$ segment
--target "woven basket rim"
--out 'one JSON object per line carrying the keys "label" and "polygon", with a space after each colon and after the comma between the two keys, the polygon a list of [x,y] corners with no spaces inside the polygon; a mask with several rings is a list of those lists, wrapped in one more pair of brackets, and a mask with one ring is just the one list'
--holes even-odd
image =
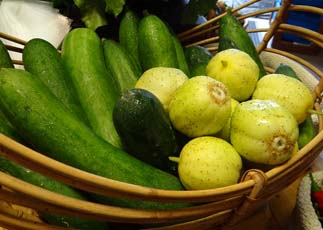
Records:
{"label": "woven basket rim", "polygon": [[[0,184],[20,193],[27,197],[29,196],[40,202],[41,206],[47,204],[54,210],[59,212],[66,208],[68,214],[73,215],[73,212],[78,212],[85,217],[91,217],[104,220],[120,221],[124,220],[137,223],[150,222],[162,222],[184,218],[197,218],[214,215],[213,218],[227,217],[235,207],[242,207],[238,215],[247,213],[244,207],[251,206],[259,201],[266,200],[292,182],[305,171],[323,149],[323,118],[319,117],[319,132],[313,140],[300,150],[288,161],[265,172],[254,171],[248,172],[241,182],[228,186],[214,189],[193,191],[177,191],[149,188],[117,181],[92,174],[57,161],[18,143],[5,136],[0,134],[0,155],[38,172],[78,188],[109,196],[163,202],[208,202],[210,203],[192,208],[186,208],[165,211],[155,210],[141,210],[117,207],[89,202],[81,202],[77,205],[77,200],[60,195],[22,181],[0,172]],[[321,111],[320,103],[322,98],[323,84],[323,73],[309,66],[312,71],[317,74],[318,78],[311,74],[316,81],[313,88],[313,95],[316,100],[315,109]],[[268,31],[262,43],[258,47],[259,52],[270,53],[272,49],[266,49],[265,46],[275,31]],[[17,198],[14,193],[7,193],[0,191],[0,197],[9,196],[27,205],[32,204]],[[279,27],[279,21],[270,28],[275,30],[287,28]],[[286,10],[291,1],[284,1],[284,8],[279,8]],[[317,34],[308,33],[303,31],[307,36],[317,36]],[[218,208],[219,204],[226,208],[225,211]],[[323,37],[319,37],[318,42],[323,41]],[[323,14],[323,10],[317,11]],[[301,9],[293,6],[297,10]]]}

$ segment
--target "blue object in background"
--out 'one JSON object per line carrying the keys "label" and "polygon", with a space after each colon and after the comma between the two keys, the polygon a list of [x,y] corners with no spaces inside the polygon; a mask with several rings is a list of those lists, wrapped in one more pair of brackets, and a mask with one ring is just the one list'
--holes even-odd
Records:
{"label": "blue object in background", "polygon": [[[300,11],[289,11],[286,23],[304,28],[310,29],[314,31],[318,31],[319,29],[322,18],[322,16],[323,15],[306,12]],[[283,40],[298,43],[307,45],[311,44],[311,42],[299,36],[289,33],[283,33],[282,38]],[[316,7],[323,8],[323,0],[293,0],[291,4],[298,5],[303,5],[312,6]],[[275,7],[279,7],[282,3],[283,0],[275,0]],[[277,15],[275,14],[274,13],[273,18]]]}

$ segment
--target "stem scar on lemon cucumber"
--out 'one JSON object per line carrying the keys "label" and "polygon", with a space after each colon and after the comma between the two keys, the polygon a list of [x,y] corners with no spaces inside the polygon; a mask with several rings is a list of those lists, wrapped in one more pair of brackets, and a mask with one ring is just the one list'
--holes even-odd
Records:
{"label": "stem scar on lemon cucumber", "polygon": [[[184,190],[178,178],[143,162],[138,160],[120,149],[113,146],[99,137],[64,107],[62,103],[51,93],[47,89],[41,82],[36,80],[27,71],[2,68],[0,71],[0,102],[1,110],[6,111],[11,122],[26,139],[31,144],[39,151],[57,160],[97,175],[124,182],[155,188],[174,190]],[[146,201],[138,201],[108,197],[95,194],[88,194],[97,201],[116,205],[137,208],[149,208],[163,209],[187,206],[189,204],[177,203],[162,203]]]}

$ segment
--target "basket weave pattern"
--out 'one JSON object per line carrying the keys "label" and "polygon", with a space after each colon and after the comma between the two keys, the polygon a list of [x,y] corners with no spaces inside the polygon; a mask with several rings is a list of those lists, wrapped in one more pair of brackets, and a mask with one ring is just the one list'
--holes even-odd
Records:
{"label": "basket weave pattern", "polygon": [[[61,195],[30,184],[4,173],[0,172],[0,185],[9,189],[0,189],[0,199],[10,203],[32,208],[39,211],[44,211],[73,216],[106,221],[130,223],[166,223],[170,225],[159,229],[207,229],[212,226],[229,225],[234,225],[251,214],[275,195],[306,172],[313,162],[323,149],[323,120],[322,116],[317,119],[319,132],[315,138],[287,162],[270,170],[265,172],[256,169],[252,169],[246,172],[238,184],[221,188],[197,191],[172,191],[155,189],[129,184],[100,177],[58,162],[20,144],[0,134],[0,155],[33,170],[82,190],[108,196],[144,200],[149,200],[161,202],[183,202],[204,203],[193,207],[174,210],[143,210],[124,208],[83,201]],[[269,29],[258,29],[248,32],[252,33],[259,32],[267,32],[257,49],[265,63],[267,72],[273,72],[276,64],[271,61],[271,57],[284,58],[293,63],[297,68],[306,73],[301,75],[302,81],[307,84],[312,91],[315,102],[315,109],[321,111],[321,106],[323,86],[323,73],[313,65],[302,59],[287,52],[267,47],[269,41],[276,31],[288,31],[302,36],[323,48],[323,35],[307,29],[283,23],[283,15],[292,10],[299,11],[303,10],[323,15],[323,9],[306,6],[292,6],[289,0],[285,0],[280,8],[274,7],[240,16],[240,20],[265,13],[277,11],[277,15]],[[210,31],[216,31],[219,26],[217,21],[224,15],[219,15],[205,23],[180,34],[179,37],[185,46],[196,45],[206,46],[218,42],[218,36],[210,36]],[[31,219],[5,212],[0,207],[0,225],[13,229],[65,229],[60,227],[54,227]],[[0,37],[22,44],[25,42],[0,32]],[[257,1],[253,0],[233,10],[233,12]],[[6,46],[9,50],[21,52],[21,50],[11,46]],[[206,33],[211,37],[200,40],[199,36]],[[21,60],[15,60],[14,64],[22,64]],[[216,47],[211,47],[209,51],[216,52]],[[185,221],[179,224],[173,224],[177,221]]]}

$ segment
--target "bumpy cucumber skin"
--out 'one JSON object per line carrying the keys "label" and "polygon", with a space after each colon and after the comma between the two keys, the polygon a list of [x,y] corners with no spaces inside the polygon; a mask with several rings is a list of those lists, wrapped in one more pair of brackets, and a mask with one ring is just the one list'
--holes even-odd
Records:
{"label": "bumpy cucumber skin", "polygon": [[[87,200],[81,193],[66,185],[50,178],[46,177],[41,174],[34,171],[28,169],[1,156],[0,157],[0,170],[5,172],[15,177],[32,184],[67,196],[83,200]],[[69,227],[80,228],[86,230],[100,229],[105,230],[109,228],[106,223],[87,220],[64,216],[56,214],[48,213],[44,213],[40,212],[40,217],[49,223]],[[24,141],[19,134],[6,117],[0,110],[0,133],[1,133],[21,143],[25,142]]]}
{"label": "bumpy cucumber skin", "polygon": [[79,101],[74,86],[69,77],[67,77],[67,73],[60,55],[54,46],[47,41],[39,38],[35,38],[28,41],[23,50],[23,58],[24,68],[31,73],[36,77],[40,79],[57,98],[61,100],[64,105],[84,122],[88,124],[88,121]]}
{"label": "bumpy cucumber skin", "polygon": [[93,131],[99,136],[113,145],[117,147],[121,147],[121,141],[114,127],[112,115],[113,107],[118,96],[115,83],[110,72],[108,70],[105,65],[103,49],[101,41],[98,35],[90,29],[86,28],[77,28],[68,33],[63,42],[62,51],[62,58],[69,77],[70,77],[76,90],[83,109],[86,114]]}
{"label": "bumpy cucumber skin", "polygon": [[187,76],[190,76],[190,72],[189,67],[187,63],[186,58],[184,52],[183,46],[182,45],[176,36],[173,33],[172,38],[174,45],[177,58],[178,66],[178,68],[182,70]]}
{"label": "bumpy cucumber skin", "polygon": [[168,157],[178,155],[178,147],[176,142],[175,133],[171,125],[168,115],[165,111],[162,104],[155,95],[144,89],[135,88],[124,92],[117,102],[114,109],[113,116],[115,126],[121,138],[125,150],[140,159],[160,169],[173,173],[172,168],[173,164],[169,161]]}
{"label": "bumpy cucumber skin", "polygon": [[[184,190],[178,178],[170,174],[160,170],[133,157],[120,149],[115,147],[97,136],[85,124],[81,122],[60,103],[56,97],[47,90],[45,86],[31,76],[28,72],[22,70],[6,69],[4,68],[0,70],[0,107],[10,119],[10,121],[17,129],[21,135],[39,151],[57,160],[94,174],[120,181],[155,188],[174,190]],[[93,194],[88,194],[97,201],[115,205],[135,208],[152,209],[167,209],[188,206],[188,204],[178,203],[163,203],[112,198]]]}
{"label": "bumpy cucumber skin", "polygon": [[136,82],[141,75],[140,69],[127,52],[120,44],[112,40],[108,39],[103,41],[103,47],[106,66],[111,73],[117,87],[119,97],[124,91],[129,89],[134,88]]}
{"label": "bumpy cucumber skin", "polygon": [[206,67],[208,63],[213,56],[213,54],[211,53],[205,48],[201,46],[192,46],[184,49],[184,54],[190,69],[190,77],[198,76],[202,75],[206,75]]}
{"label": "bumpy cucumber skin", "polygon": [[[306,119],[302,123],[298,125],[299,129],[298,146],[300,150],[303,147],[308,143],[316,136],[317,132],[313,121],[311,117],[311,115],[308,115]],[[275,73],[279,74],[283,74],[290,77],[300,80],[296,73],[292,68],[292,67],[286,64],[282,63],[276,68]]]}
{"label": "bumpy cucumber skin", "polygon": [[178,64],[176,52],[170,31],[161,19],[154,15],[148,15],[141,19],[139,26],[139,56],[141,61],[141,65],[144,71],[153,67],[169,67],[178,68]]}
{"label": "bumpy cucumber skin", "polygon": [[141,68],[139,56],[139,46],[138,31],[140,18],[139,17],[134,11],[128,9],[124,14],[122,17],[119,28],[119,40],[120,44],[124,47],[133,58],[134,60],[140,68],[141,72]]}
{"label": "bumpy cucumber skin", "polygon": [[0,39],[0,68],[13,68],[14,66],[7,49],[2,41]]}
{"label": "bumpy cucumber skin", "polygon": [[257,64],[259,68],[259,78],[267,74],[266,72],[253,42],[247,33],[238,19],[228,11],[226,15],[220,19],[219,39],[219,43],[218,52],[226,49],[235,48],[245,52],[250,55]]}

